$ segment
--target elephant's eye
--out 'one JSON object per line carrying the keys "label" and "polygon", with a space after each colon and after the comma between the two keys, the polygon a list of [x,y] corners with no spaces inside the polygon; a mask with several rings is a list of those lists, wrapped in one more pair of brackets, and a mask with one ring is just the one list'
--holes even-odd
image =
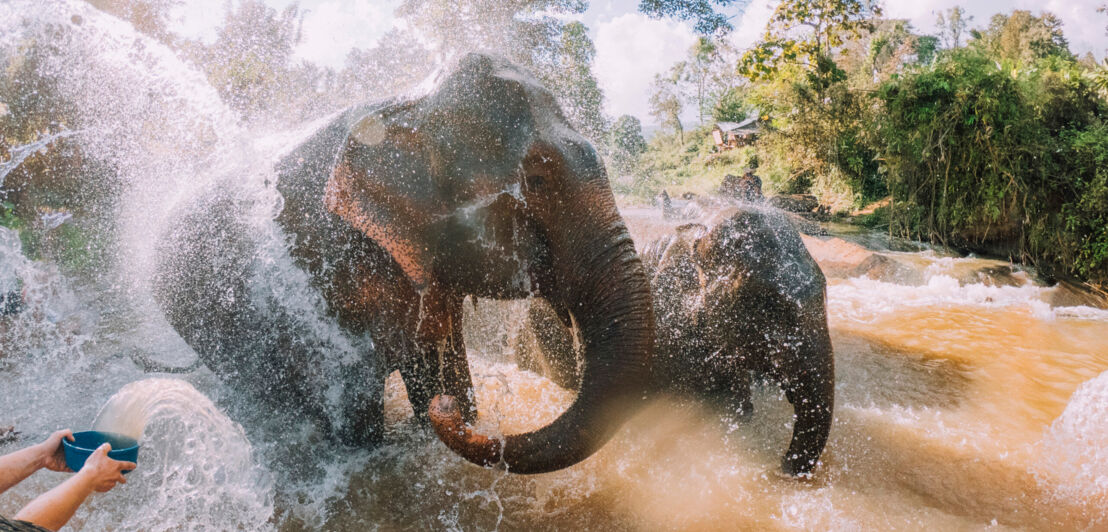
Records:
{"label": "elephant's eye", "polygon": [[528,188],[539,188],[543,186],[545,178],[541,175],[530,175],[525,178],[525,183]]}

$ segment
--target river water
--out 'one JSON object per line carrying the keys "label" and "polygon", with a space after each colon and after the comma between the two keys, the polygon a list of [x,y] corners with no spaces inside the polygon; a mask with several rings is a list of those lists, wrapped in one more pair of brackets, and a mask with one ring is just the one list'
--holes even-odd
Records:
{"label": "river water", "polygon": [[[103,239],[113,251],[111,265],[93,276],[68,273],[52,262],[27,259],[14,232],[0,228],[0,289],[22,285],[29,307],[21,315],[0,319],[0,426],[13,424],[21,435],[0,447],[6,453],[62,428],[108,427],[141,435],[140,466],[122,487],[91,499],[70,523],[77,530],[516,530],[1108,530],[1108,312],[1062,288],[1042,286],[1033,272],[998,261],[964,257],[844,227],[826,227],[831,235],[804,239],[828,277],[828,310],[836,360],[836,411],[830,441],[813,478],[800,481],[777,476],[779,458],[791,433],[791,408],[774,386],[756,386],[753,418],[740,422],[718,407],[670,398],[659,399],[624,426],[614,440],[587,461],[561,472],[526,477],[475,467],[455,457],[429,432],[411,422],[403,387],[394,374],[386,389],[388,434],[378,449],[336,448],[306,423],[242,399],[204,368],[178,375],[144,373],[132,359],[135,352],[165,365],[188,366],[196,357],[167,324],[148,295],[154,242],[170,207],[222,176],[239,175],[244,183],[264,183],[277,156],[317,126],[313,123],[281,132],[249,130],[237,122],[202,76],[166,49],[114,19],[78,2],[11,2],[0,6],[0,43],[8,53],[30,38],[53,42],[46,66],[57,74],[59,88],[81,113],[80,129],[68,138],[94,157],[110,162],[126,183]],[[515,432],[542,425],[570,404],[574,394],[515,366],[511,357],[526,302],[481,302],[466,306],[466,339],[483,427],[490,432]],[[629,206],[623,213],[639,245],[685,222],[665,220],[653,209]],[[63,480],[64,474],[42,472],[0,497],[0,513],[11,515],[37,494]],[[268,256],[276,274],[292,272],[288,255],[276,248]],[[259,195],[258,225],[271,228],[273,207]],[[321,324],[319,334],[338,335]]]}

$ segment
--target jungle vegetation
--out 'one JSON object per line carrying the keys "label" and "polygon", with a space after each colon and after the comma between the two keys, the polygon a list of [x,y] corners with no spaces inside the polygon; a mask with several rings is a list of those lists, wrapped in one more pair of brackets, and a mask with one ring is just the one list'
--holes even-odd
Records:
{"label": "jungle vegetation", "polygon": [[[395,14],[406,22],[369,48],[350,50],[342,69],[324,67],[295,58],[304,14],[295,3],[279,12],[258,0],[229,0],[213,43],[194,41],[173,32],[170,13],[182,0],[88,0],[95,7],[129,21],[138,30],[163,43],[203,73],[246,124],[297,125],[353,104],[399,93],[425,79],[437,62],[470,50],[496,50],[529,67],[549,86],[575,126],[595,143],[606,159],[614,190],[629,202],[647,201],[659,192],[710,192],[726,174],[754,165],[769,193],[811,193],[835,211],[848,214],[879,201],[883,206],[863,221],[901,237],[931,241],[1035,264],[1049,276],[1070,276],[1100,284],[1108,282],[1108,61],[1074,56],[1055,15],[1018,10],[976,22],[958,7],[939,13],[935,35],[921,34],[906,21],[886,18],[879,3],[862,0],[782,0],[758,41],[747,50],[734,50],[726,36],[733,24],[723,13],[745,3],[740,0],[640,0],[639,10],[647,15],[689,21],[701,35],[682,60],[655,78],[649,105],[639,116],[605,116],[604,96],[594,74],[595,50],[586,26],[573,20],[589,5],[585,0],[402,0]],[[70,257],[80,268],[94,264],[99,246],[88,227],[112,221],[113,198],[121,188],[110,166],[90,164],[76,146],[61,139],[21,163],[0,185],[0,225],[21,229],[29,253]],[[27,41],[0,51],[0,162],[9,160],[14,150],[51,133],[82,128],[80,112],[52,89],[59,74],[41,66],[52,51],[49,43]],[[756,115],[763,129],[756,144],[722,152],[714,145],[709,128],[717,121],[738,121]],[[49,239],[33,229],[43,213],[64,212],[74,217]],[[648,138],[640,120],[650,114],[662,128]],[[1102,7],[1088,16],[1108,18]]]}
{"label": "jungle vegetation", "polygon": [[[689,83],[674,73],[658,78],[653,111],[663,127],[639,160],[635,178],[618,180],[626,193],[646,198],[660,190],[705,192],[724,174],[755,165],[769,192],[813,194],[837,212],[848,213],[880,200],[884,206],[864,222],[894,234],[1035,264],[1048,277],[1073,277],[1103,285],[1108,280],[1108,62],[1073,55],[1056,16],[1020,10],[995,15],[980,27],[958,7],[939,14],[937,35],[920,34],[906,21],[883,18],[880,5],[856,0],[785,0],[779,5],[759,42],[731,64],[740,79],[709,102],[713,121],[732,121],[756,114],[764,127],[755,146],[719,152],[710,139],[711,120],[692,132],[673,121],[685,106],[703,107]],[[700,44],[689,51],[689,62],[700,54]],[[719,31],[703,39],[722,41]],[[696,12],[679,12],[677,16],[696,18]]]}

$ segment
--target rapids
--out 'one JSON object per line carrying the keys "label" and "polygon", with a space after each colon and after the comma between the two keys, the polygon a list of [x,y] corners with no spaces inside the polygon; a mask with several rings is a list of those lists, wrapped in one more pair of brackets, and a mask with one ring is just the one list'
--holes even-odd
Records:
{"label": "rapids", "polygon": [[[46,65],[61,81],[59,90],[81,111],[81,122],[66,139],[117,169],[124,184],[112,224],[101,231],[115,253],[110,265],[92,278],[66,274],[56,265],[24,256],[16,233],[0,227],[0,291],[22,286],[29,307],[20,315],[0,318],[0,426],[11,424],[22,434],[0,448],[5,453],[38,441],[56,428],[108,428],[140,435],[139,467],[122,487],[89,501],[70,524],[75,530],[515,530],[1092,530],[1108,528],[1108,312],[1064,298],[1063,288],[1042,286],[1033,271],[831,226],[832,237],[805,237],[805,242],[828,276],[828,309],[837,363],[835,422],[821,464],[810,481],[779,478],[778,461],[791,433],[791,409],[776,386],[756,386],[753,419],[740,423],[716,406],[662,398],[641,412],[597,455],[565,471],[526,477],[473,466],[450,453],[431,433],[413,424],[403,386],[394,374],[386,385],[387,442],[377,450],[336,448],[303,421],[243,400],[205,368],[177,376],[146,375],[130,356],[135,352],[168,365],[188,366],[196,357],[161,317],[148,292],[154,242],[172,205],[217,179],[235,175],[256,201],[248,217],[263,236],[270,297],[295,305],[337,349],[328,372],[366,348],[331,325],[284,250],[271,216],[281,207],[264,186],[275,158],[315,129],[310,123],[291,131],[250,131],[235,120],[202,76],[163,46],[82,2],[13,2],[0,4],[0,48],[9,53],[30,37],[55,39]],[[484,430],[509,433],[540,426],[570,404],[574,394],[513,365],[511,353],[526,303],[479,301],[466,307],[466,339]],[[8,516],[65,476],[43,471],[0,497],[0,512]],[[639,245],[675,226],[654,209],[626,208],[623,213]]]}

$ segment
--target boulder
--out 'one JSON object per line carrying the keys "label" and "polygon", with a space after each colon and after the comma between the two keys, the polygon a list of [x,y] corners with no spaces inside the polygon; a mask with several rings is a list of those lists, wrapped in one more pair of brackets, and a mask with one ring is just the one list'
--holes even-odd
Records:
{"label": "boulder", "polygon": [[727,174],[724,178],[719,188],[718,193],[724,197],[736,199],[743,201],[760,201],[764,199],[761,187],[762,183],[760,178],[752,173],[747,173],[741,176],[737,176],[732,174]]}
{"label": "boulder", "polygon": [[909,286],[919,286],[925,283],[924,275],[917,269],[890,256],[877,253],[873,253],[850,272],[847,277],[866,277],[875,280]]}
{"label": "boulder", "polygon": [[1021,274],[1013,269],[1010,265],[999,265],[984,267],[976,270],[964,278],[958,278],[961,284],[968,284],[979,283],[987,286],[1004,287],[1016,287],[1025,285],[1028,281],[1025,274]]}
{"label": "boulder", "polygon": [[1084,306],[1106,310],[1108,310],[1108,299],[1102,294],[1095,292],[1080,284],[1064,280],[1058,282],[1053,288],[1048,296],[1047,301],[1052,307],[1061,307]]}
{"label": "boulder", "polygon": [[819,265],[827,277],[845,278],[851,276],[855,269],[875,253],[859,245],[844,240],[840,238],[832,238],[822,239],[802,234],[801,237],[809,252]]}
{"label": "boulder", "polygon": [[819,207],[819,202],[815,196],[804,194],[791,194],[789,195],[781,195],[773,196],[768,199],[770,205],[788,212],[805,213],[811,212],[815,210]]}

